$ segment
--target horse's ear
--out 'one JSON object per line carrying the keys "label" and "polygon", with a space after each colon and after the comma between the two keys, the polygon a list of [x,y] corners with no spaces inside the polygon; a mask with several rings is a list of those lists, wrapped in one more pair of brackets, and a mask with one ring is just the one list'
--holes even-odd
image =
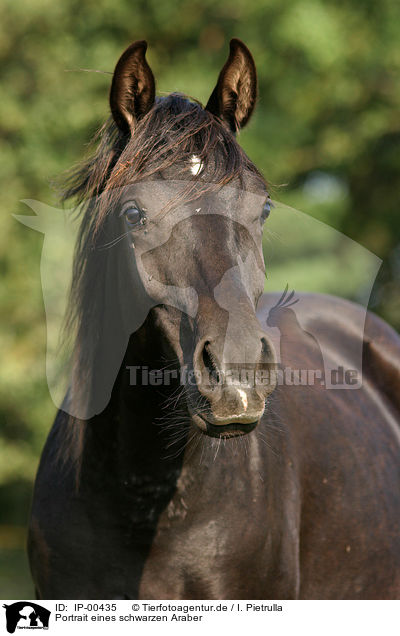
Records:
{"label": "horse's ear", "polygon": [[137,41],[130,45],[121,56],[115,68],[110,93],[110,103],[112,115],[119,129],[125,134],[132,134],[137,120],[148,112],[154,104],[155,96],[155,83],[153,74],[145,58],[147,47],[146,41]]}
{"label": "horse's ear", "polygon": [[254,61],[248,48],[238,39],[234,38],[230,42],[230,53],[227,61],[221,71],[216,85],[206,105],[206,110],[219,117],[226,122],[234,134],[247,123],[253,111],[257,95],[257,76]]}

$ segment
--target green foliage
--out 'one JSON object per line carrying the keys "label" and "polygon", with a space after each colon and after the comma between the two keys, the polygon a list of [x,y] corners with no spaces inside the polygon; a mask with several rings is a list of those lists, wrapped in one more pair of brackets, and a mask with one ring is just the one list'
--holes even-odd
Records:
{"label": "green foliage", "polygon": [[[23,525],[26,519],[26,498],[20,495],[21,484],[29,487],[35,471],[40,450],[55,411],[45,382],[45,321],[39,271],[42,236],[18,224],[10,214],[26,212],[19,200],[33,197],[54,206],[58,201],[48,182],[87,152],[84,146],[109,113],[107,99],[112,69],[123,48],[136,38],[149,40],[148,58],[156,76],[159,92],[182,91],[206,102],[227,54],[229,38],[241,37],[253,53],[260,77],[258,110],[239,141],[272,184],[289,184],[272,187],[273,197],[316,217],[349,235],[385,260],[373,296],[374,309],[400,328],[400,304],[397,279],[400,269],[400,230],[398,206],[400,119],[400,4],[389,0],[351,0],[347,3],[319,0],[236,0],[170,0],[166,2],[133,0],[3,0],[0,6],[0,45],[2,96],[0,103],[0,176],[2,183],[0,224],[1,307],[0,472],[0,509],[4,513],[0,523],[10,522],[10,506],[4,504],[3,492],[16,493],[12,524]],[[318,232],[300,247],[292,237],[289,242],[292,259],[278,266],[282,281],[295,267],[303,284],[334,292],[339,270],[331,244],[319,240]],[[358,280],[345,258],[343,262],[344,295],[355,298]],[[97,69],[106,73],[85,72],[81,69]]]}

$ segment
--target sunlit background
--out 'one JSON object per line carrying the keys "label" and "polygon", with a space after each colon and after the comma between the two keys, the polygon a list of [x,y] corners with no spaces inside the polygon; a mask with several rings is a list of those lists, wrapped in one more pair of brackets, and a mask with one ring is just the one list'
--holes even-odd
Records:
{"label": "sunlit background", "polygon": [[[400,4],[391,0],[350,0],[345,3],[329,0],[150,0],[3,0],[0,6],[0,31],[1,81],[0,118],[1,230],[0,234],[1,294],[0,487],[0,598],[19,599],[33,595],[24,548],[32,485],[40,451],[56,410],[48,395],[45,374],[46,329],[39,268],[43,236],[17,223],[10,214],[29,212],[19,200],[29,198],[57,206],[57,198],[50,186],[51,180],[85,154],[87,142],[108,115],[108,93],[112,70],[122,50],[135,38],[149,41],[148,59],[158,82],[158,92],[180,91],[206,102],[227,55],[230,37],[239,37],[248,45],[255,59],[259,76],[259,106],[248,127],[240,134],[240,143],[269,180],[273,198],[312,216],[342,232],[384,260],[370,300],[370,308],[400,329],[400,226],[399,221],[400,143]],[[342,263],[330,238],[315,225],[309,235],[296,236],[288,227],[286,261],[270,263],[277,280],[284,281],[295,270],[301,288],[341,294],[359,301],[359,269],[344,254]],[[268,264],[268,240],[264,247]]]}

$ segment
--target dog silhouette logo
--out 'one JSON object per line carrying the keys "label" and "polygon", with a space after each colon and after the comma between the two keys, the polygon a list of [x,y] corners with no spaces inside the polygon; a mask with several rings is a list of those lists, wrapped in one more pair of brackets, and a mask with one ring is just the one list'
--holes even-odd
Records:
{"label": "dog silhouette logo", "polygon": [[12,634],[14,633],[16,629],[48,629],[49,621],[51,612],[47,609],[35,603],[28,601],[20,601],[9,605],[4,604],[3,606],[6,611],[6,623],[7,631]]}

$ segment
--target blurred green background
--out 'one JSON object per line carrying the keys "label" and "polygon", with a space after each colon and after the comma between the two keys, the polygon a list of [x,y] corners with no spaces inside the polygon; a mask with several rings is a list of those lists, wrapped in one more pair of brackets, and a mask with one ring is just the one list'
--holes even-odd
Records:
{"label": "blurred green background", "polygon": [[[274,186],[273,197],[335,227],[384,259],[372,294],[370,307],[400,329],[400,231],[398,204],[400,177],[400,3],[390,0],[235,0],[61,0],[3,0],[0,6],[0,38],[1,74],[0,125],[1,222],[0,243],[1,285],[0,494],[0,597],[5,599],[31,597],[33,592],[24,551],[26,525],[34,476],[41,448],[56,410],[48,395],[45,374],[46,329],[39,269],[43,236],[17,223],[10,214],[30,212],[19,200],[30,197],[57,206],[57,200],[49,181],[83,156],[88,141],[108,114],[108,93],[111,75],[78,70],[89,69],[111,72],[122,50],[134,39],[148,39],[148,59],[158,81],[158,91],[181,91],[206,102],[226,57],[231,36],[243,39],[253,53],[259,73],[259,99],[257,112],[239,139],[244,148]],[[312,290],[324,270],[321,292],[342,293],[357,300],[358,279],[347,262],[340,277],[330,266],[333,246],[319,239],[317,234],[302,238],[301,248],[296,248],[296,235],[288,243],[293,248],[291,265]]]}

